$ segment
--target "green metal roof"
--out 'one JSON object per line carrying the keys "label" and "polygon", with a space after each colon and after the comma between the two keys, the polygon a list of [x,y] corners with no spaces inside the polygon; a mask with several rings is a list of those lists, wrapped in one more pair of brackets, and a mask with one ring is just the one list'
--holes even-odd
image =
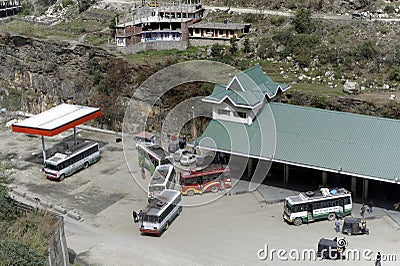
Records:
{"label": "green metal roof", "polygon": [[272,81],[269,77],[265,75],[260,66],[257,65],[234,76],[227,86],[216,85],[213,92],[210,96],[204,98],[205,101],[210,102],[220,103],[227,98],[236,106],[249,107],[253,107],[262,102],[266,96],[271,100],[280,91],[284,91],[290,88],[288,85]]}
{"label": "green metal roof", "polygon": [[[250,126],[235,122],[212,120],[201,137],[197,140],[200,146],[223,151],[264,159],[270,159],[274,149],[273,141],[276,137],[276,149],[272,160],[280,162],[312,168],[392,182],[397,182],[400,178],[400,120],[395,120],[320,109],[297,106],[272,102],[265,106],[263,111],[259,114],[257,119]],[[276,126],[276,135],[272,129],[273,125],[273,118]],[[211,145],[211,138],[216,144]]]}

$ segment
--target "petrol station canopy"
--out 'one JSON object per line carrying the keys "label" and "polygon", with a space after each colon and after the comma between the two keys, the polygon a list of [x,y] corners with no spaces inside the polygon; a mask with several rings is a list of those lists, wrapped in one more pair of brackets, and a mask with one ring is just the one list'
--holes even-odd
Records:
{"label": "petrol station canopy", "polygon": [[101,108],[96,108],[76,105],[66,104],[62,104],[53,108],[12,125],[13,132],[17,132],[36,135],[47,136],[53,136],[97,117],[101,115]]}

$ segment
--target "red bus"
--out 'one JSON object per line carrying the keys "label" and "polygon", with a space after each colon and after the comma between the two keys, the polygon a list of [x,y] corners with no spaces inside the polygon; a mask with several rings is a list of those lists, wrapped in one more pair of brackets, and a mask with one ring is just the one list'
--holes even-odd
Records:
{"label": "red bus", "polygon": [[181,172],[180,177],[180,182],[182,195],[186,195],[191,196],[195,194],[201,194],[207,192],[211,192],[215,193],[224,188],[231,188],[231,182],[230,170],[222,167],[218,167],[220,168],[206,169],[200,171],[186,170]]}

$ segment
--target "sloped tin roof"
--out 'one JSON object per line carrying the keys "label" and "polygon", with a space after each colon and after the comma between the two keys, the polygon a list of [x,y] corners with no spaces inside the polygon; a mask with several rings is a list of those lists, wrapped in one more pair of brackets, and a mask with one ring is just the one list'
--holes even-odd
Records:
{"label": "sloped tin roof", "polygon": [[261,103],[266,96],[269,99],[274,98],[279,91],[285,91],[291,87],[288,85],[272,81],[269,77],[265,75],[260,66],[257,65],[236,75],[227,86],[216,85],[212,94],[203,99],[207,102],[220,103],[227,99],[231,101],[233,105],[243,107],[252,108]]}
{"label": "sloped tin roof", "polygon": [[[345,174],[364,177],[396,183],[400,178],[400,121],[396,120],[299,106],[272,102],[267,104],[252,125],[245,125],[235,122],[212,120],[201,137],[197,141],[203,147],[251,157],[270,160],[295,165]],[[277,131],[272,130],[273,124],[273,120]],[[274,139],[276,139],[276,146],[274,147]],[[214,139],[214,145],[210,139]]]}

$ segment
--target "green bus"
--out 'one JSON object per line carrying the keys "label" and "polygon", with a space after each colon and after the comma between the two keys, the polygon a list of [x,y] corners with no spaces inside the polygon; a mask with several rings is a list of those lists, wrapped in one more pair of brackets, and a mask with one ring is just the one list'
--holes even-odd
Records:
{"label": "green bus", "polygon": [[327,219],[331,221],[338,217],[343,217],[351,214],[352,208],[352,203],[351,192],[350,192],[344,188],[335,188],[331,189],[325,188],[321,188],[319,191],[313,191],[303,192],[298,195],[288,197],[285,199],[283,216],[284,220],[297,226],[301,225],[303,223],[308,223],[316,220]]}

